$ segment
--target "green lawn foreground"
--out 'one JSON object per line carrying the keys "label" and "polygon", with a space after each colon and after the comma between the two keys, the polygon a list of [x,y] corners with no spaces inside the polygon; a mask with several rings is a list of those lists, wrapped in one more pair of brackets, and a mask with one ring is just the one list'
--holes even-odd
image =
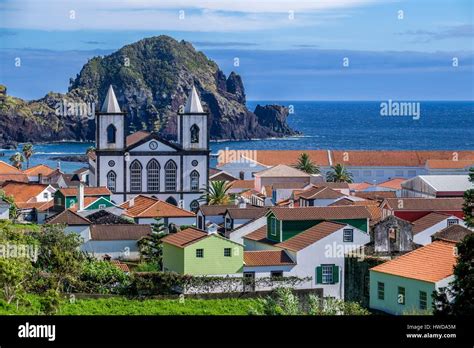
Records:
{"label": "green lawn foreground", "polygon": [[[145,300],[129,299],[121,297],[114,297],[112,298],[90,299],[78,299],[72,302],[64,301],[60,308],[59,315],[248,315],[251,310],[261,305],[257,299],[177,299],[169,300],[151,299]],[[35,315],[40,314],[40,305],[37,297],[29,297],[30,305],[20,305],[17,310],[16,304],[6,304],[6,302],[0,300],[0,315]]]}

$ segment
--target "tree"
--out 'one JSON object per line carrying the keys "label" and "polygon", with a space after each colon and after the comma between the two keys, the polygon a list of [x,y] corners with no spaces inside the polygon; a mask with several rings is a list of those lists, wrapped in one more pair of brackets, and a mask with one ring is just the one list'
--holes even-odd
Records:
{"label": "tree", "polygon": [[89,154],[96,151],[96,148],[93,146],[89,146],[91,147],[88,147],[86,151],[86,155],[90,155]]}
{"label": "tree", "polygon": [[60,291],[65,290],[68,286],[72,285],[77,281],[82,269],[82,263],[84,256],[79,249],[82,243],[82,239],[79,235],[74,233],[68,234],[64,233],[64,226],[60,225],[44,225],[40,231],[32,233],[39,242],[40,246],[40,251],[35,266],[42,271],[47,273],[52,282],[51,288]]}
{"label": "tree", "polygon": [[302,153],[299,157],[297,163],[293,167],[309,174],[319,174],[320,170],[318,166],[312,162],[308,154],[306,153]]}
{"label": "tree", "polygon": [[328,172],[326,176],[326,181],[329,182],[342,182],[351,183],[353,182],[353,178],[351,173],[347,171],[347,170],[344,166],[340,164],[336,164],[336,165],[331,167],[331,171]]}
{"label": "tree", "polygon": [[162,243],[161,239],[169,233],[161,218],[157,218],[152,226],[152,231],[149,235],[144,237],[137,242],[140,253],[146,260],[148,262],[155,263],[159,265],[159,269],[162,269]]}
{"label": "tree", "polygon": [[[464,196],[463,210],[464,216],[464,221],[467,227],[469,227],[474,228],[474,211],[473,213],[474,205],[474,189],[469,189],[465,191]],[[474,184],[474,167],[471,167],[469,173],[469,181]]]}
{"label": "tree", "polygon": [[23,155],[26,160],[27,164],[27,168],[29,168],[29,160],[34,153],[34,149],[32,144],[31,143],[27,143],[23,145],[22,151]]}
{"label": "tree", "polygon": [[7,196],[3,190],[0,190],[0,199],[6,202],[10,205],[9,212],[9,218],[13,220],[14,222],[18,217],[19,211],[14,201],[14,200],[13,196]]}
{"label": "tree", "polygon": [[28,282],[31,271],[31,263],[28,259],[12,258],[0,258],[0,287],[2,290],[3,297],[7,303],[11,303],[14,299],[22,296],[25,291],[25,283]]}
{"label": "tree", "polygon": [[441,289],[433,294],[434,302],[434,313],[445,315],[472,315],[474,312],[474,273],[472,269],[472,264],[474,257],[474,234],[470,234],[457,244],[457,262],[454,268],[454,280],[445,288]]}
{"label": "tree", "polygon": [[23,156],[20,152],[17,152],[11,156],[10,159],[9,159],[13,166],[18,169],[21,170],[22,166],[22,164],[25,160]]}
{"label": "tree", "polygon": [[219,205],[230,204],[231,198],[228,192],[231,188],[231,184],[226,181],[211,181],[205,190],[206,193],[201,197],[201,200],[205,200],[208,205]]}

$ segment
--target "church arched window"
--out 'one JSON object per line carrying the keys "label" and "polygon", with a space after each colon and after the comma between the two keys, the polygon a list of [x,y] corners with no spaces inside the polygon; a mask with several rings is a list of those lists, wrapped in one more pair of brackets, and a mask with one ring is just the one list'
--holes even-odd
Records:
{"label": "church arched window", "polygon": [[199,127],[195,124],[193,124],[190,130],[191,136],[191,143],[199,143],[199,131],[200,131]]}
{"label": "church arched window", "polygon": [[131,163],[130,168],[130,191],[135,192],[141,192],[142,188],[142,166],[139,161],[136,160]]}
{"label": "church arched window", "polygon": [[150,192],[158,192],[160,189],[160,166],[158,162],[154,159],[153,159],[148,162],[146,169],[147,169],[147,191]]}
{"label": "church arched window", "polygon": [[199,189],[199,177],[200,177],[199,173],[195,170],[193,170],[190,175],[190,187],[191,191],[198,191]]}
{"label": "church arched window", "polygon": [[171,160],[170,160],[166,163],[165,168],[165,190],[168,191],[176,191],[177,175],[177,167],[175,162]]}
{"label": "church arched window", "polygon": [[107,143],[115,143],[116,141],[116,127],[112,124],[110,124],[107,128]]}
{"label": "church arched window", "polygon": [[193,200],[190,204],[190,210],[194,212],[197,212],[198,208],[199,210],[200,205],[198,201],[197,200]]}
{"label": "church arched window", "polygon": [[116,192],[116,178],[117,180],[116,173],[113,171],[109,171],[107,174],[107,188],[112,192]]}

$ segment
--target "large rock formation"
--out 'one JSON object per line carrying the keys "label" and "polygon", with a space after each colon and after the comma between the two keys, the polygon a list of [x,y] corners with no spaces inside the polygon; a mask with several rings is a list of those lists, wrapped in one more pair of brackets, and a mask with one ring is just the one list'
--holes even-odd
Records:
{"label": "large rock formation", "polygon": [[159,36],[142,40],[126,46],[107,56],[91,58],[84,66],[75,79],[71,79],[68,93],[64,95],[57,93],[50,93],[40,100],[29,102],[23,101],[17,98],[7,97],[0,107],[0,144],[15,141],[93,140],[95,127],[92,119],[86,117],[93,105],[103,101],[109,85],[113,85],[119,102],[123,111],[127,112],[127,126],[129,132],[140,130],[157,131],[169,138],[174,138],[176,131],[176,114],[194,84],[198,90],[204,106],[210,113],[210,139],[242,139],[278,137],[296,134],[286,123],[288,109],[279,106],[257,107],[256,113],[249,111],[245,104],[246,100],[244,87],[240,76],[233,72],[227,78],[215,63],[207,58],[203,53],[196,51],[190,43],[183,41],[179,42],[167,36]]}

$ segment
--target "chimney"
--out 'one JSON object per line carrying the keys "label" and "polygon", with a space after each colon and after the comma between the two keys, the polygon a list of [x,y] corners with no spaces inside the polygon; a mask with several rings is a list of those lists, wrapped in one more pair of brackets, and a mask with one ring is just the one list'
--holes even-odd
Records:
{"label": "chimney", "polygon": [[38,183],[41,184],[42,184],[42,175],[40,172],[38,175]]}
{"label": "chimney", "polygon": [[78,211],[80,211],[84,210],[84,183],[82,182],[80,182],[78,188],[78,198],[77,196],[78,202]]}
{"label": "chimney", "polygon": [[60,170],[61,168],[61,163],[58,159],[57,164],[57,169]]}

